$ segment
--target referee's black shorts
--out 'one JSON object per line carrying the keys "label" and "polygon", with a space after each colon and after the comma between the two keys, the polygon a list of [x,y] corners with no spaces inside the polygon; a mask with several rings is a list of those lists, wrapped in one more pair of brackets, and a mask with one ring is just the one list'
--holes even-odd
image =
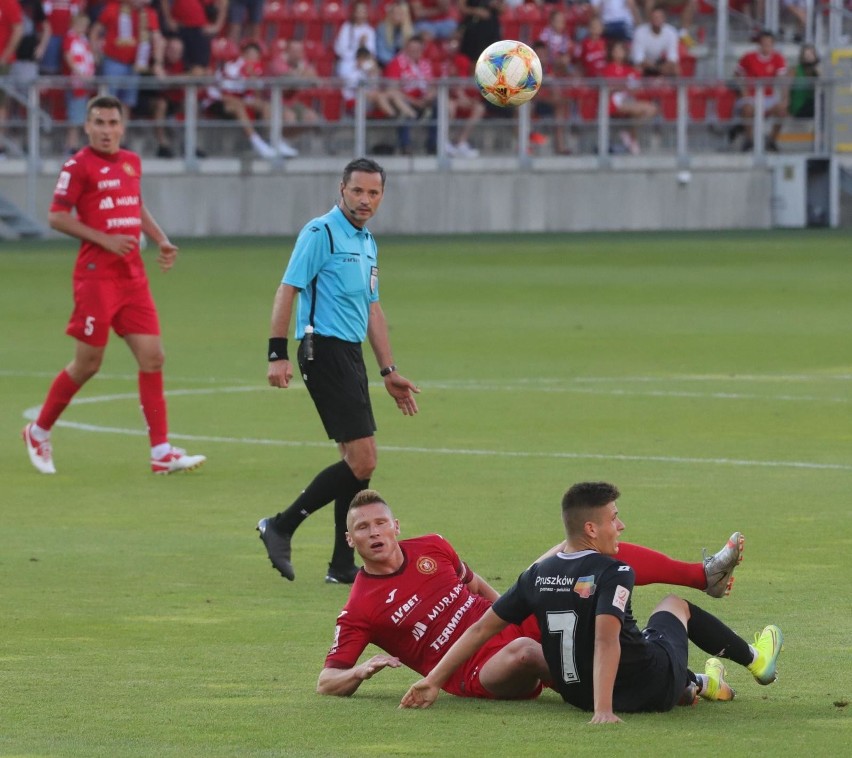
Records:
{"label": "referee's black shorts", "polygon": [[306,361],[304,339],[300,344],[298,351],[298,362],[303,379],[316,407],[329,438],[339,443],[372,436],[377,431],[368,391],[368,382],[361,344],[313,334],[314,360]]}

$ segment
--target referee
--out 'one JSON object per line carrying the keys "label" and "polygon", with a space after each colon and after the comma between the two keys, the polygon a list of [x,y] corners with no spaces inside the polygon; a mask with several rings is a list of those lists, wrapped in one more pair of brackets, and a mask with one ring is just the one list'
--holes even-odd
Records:
{"label": "referee", "polygon": [[300,341],[297,357],[299,369],[330,439],[337,441],[342,460],[322,470],[287,509],[275,516],[261,519],[257,527],[273,566],[288,580],[296,578],[291,561],[291,536],[307,517],[330,502],[335,502],[335,543],[325,582],[352,584],[357,572],[353,550],[346,541],[346,513],[355,493],[367,488],[377,462],[374,421],[361,345],[368,336],[386,388],[404,415],[417,414],[416,386],[397,372],[389,340],[387,324],[380,302],[376,242],[364,224],[377,212],[384,195],[385,171],[377,162],[361,157],[344,167],[337,205],[326,214],[310,221],[300,232],[273,304],[267,376],[270,386],[287,389],[293,374],[287,342],[294,300],[298,297],[295,337]]}

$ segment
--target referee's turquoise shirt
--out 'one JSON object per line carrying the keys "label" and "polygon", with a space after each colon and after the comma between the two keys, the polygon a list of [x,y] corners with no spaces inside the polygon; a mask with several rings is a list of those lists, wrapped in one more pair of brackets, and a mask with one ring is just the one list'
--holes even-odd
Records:
{"label": "referee's turquoise shirt", "polygon": [[320,335],[338,338],[350,342],[361,343],[366,339],[370,304],[379,299],[377,248],[373,235],[365,228],[359,229],[348,220],[339,207],[335,207],[326,214],[310,221],[302,229],[297,239],[282,281],[300,290],[295,335],[296,339],[302,339],[312,311],[314,331]]}

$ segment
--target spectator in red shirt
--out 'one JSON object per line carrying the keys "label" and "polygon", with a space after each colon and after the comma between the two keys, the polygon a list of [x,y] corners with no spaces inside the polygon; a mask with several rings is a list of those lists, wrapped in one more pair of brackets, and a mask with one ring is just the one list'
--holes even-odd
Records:
{"label": "spectator in red shirt", "polygon": [[415,32],[430,39],[449,39],[456,30],[458,23],[454,12],[452,0],[411,0],[410,6]]}
{"label": "spectator in red shirt", "polygon": [[[474,128],[484,116],[486,111],[485,102],[476,89],[462,85],[451,85],[449,92],[449,116],[451,123],[464,119],[456,138],[445,146],[446,153],[452,157],[473,158],[479,156],[479,151],[470,145],[469,140]],[[471,80],[473,65],[469,58],[460,51],[460,33],[459,29],[446,44],[445,53],[436,62],[436,73],[439,78],[459,78]]]}
{"label": "spectator in red shirt", "polygon": [[[24,31],[22,11],[18,0],[0,0],[0,76],[8,75],[15,51]],[[5,155],[5,146],[3,142],[5,138],[5,126],[8,116],[5,90],[0,87],[0,157]]]}
{"label": "spectator in red shirt", "polygon": [[80,149],[80,129],[86,121],[87,102],[92,93],[92,80],[95,74],[95,60],[88,37],[90,21],[85,13],[81,12],[73,17],[70,27],[64,37],[62,49],[64,66],[63,73],[71,78],[71,85],[66,91],[66,119],[68,126],[66,134],[66,152],[71,155]]}
{"label": "spectator in red shirt", "polygon": [[277,149],[262,138],[255,128],[254,121],[257,117],[268,122],[270,115],[270,103],[258,92],[250,88],[247,80],[263,77],[264,73],[259,43],[248,42],[243,45],[242,54],[237,59],[224,63],[219,73],[219,86],[208,89],[208,96],[213,102],[207,107],[210,113],[221,117],[237,119],[256,153],[262,158],[271,159],[278,157],[295,157],[299,153],[283,137],[279,138]]}
{"label": "spectator in red shirt", "polygon": [[193,76],[202,76],[209,73],[211,54],[211,40],[220,33],[226,21],[228,0],[213,0],[209,2],[202,0],[160,0],[160,6],[167,29],[171,32],[176,32],[183,42],[184,65],[187,73]]}
{"label": "spectator in red shirt", "polygon": [[628,51],[627,43],[621,40],[613,43],[610,55],[610,62],[604,68],[601,75],[607,80],[610,89],[609,114],[614,119],[627,119],[632,122],[620,131],[619,135],[624,146],[631,154],[638,154],[640,149],[636,133],[635,121],[651,120],[658,112],[657,106],[653,103],[635,98],[629,91],[636,88],[641,73],[627,63]]}
{"label": "spectator in red shirt", "polygon": [[[384,72],[386,78],[399,81],[399,87],[406,96],[410,105],[416,110],[420,118],[428,118],[431,114],[437,94],[434,84],[434,76],[432,64],[424,55],[424,39],[420,34],[415,34],[407,40],[402,51],[391,60]],[[398,129],[399,146],[402,154],[412,154],[411,138],[411,131],[409,125],[403,125]],[[429,135],[427,149],[434,151],[436,144],[436,129],[432,125]]]}
{"label": "spectator in red shirt", "polygon": [[758,40],[758,49],[745,54],[740,60],[734,74],[742,82],[743,96],[737,103],[737,110],[746,121],[745,128],[746,139],[743,145],[743,152],[753,149],[753,122],[756,106],[754,85],[746,82],[750,79],[778,79],[777,84],[766,83],[763,90],[764,115],[775,119],[772,124],[770,135],[766,144],[766,149],[773,152],[778,152],[777,139],[783,126],[782,119],[786,116],[788,93],[783,84],[787,74],[787,64],[784,56],[774,49],[774,35],[771,31],[765,30],[760,33]]}
{"label": "spectator in red shirt", "polygon": [[[157,142],[156,157],[171,158],[175,156],[170,131],[165,124],[166,119],[182,111],[184,103],[184,91],[183,87],[167,88],[157,88],[140,91],[140,100],[136,113],[152,118],[155,138]],[[163,72],[165,78],[186,75],[183,57],[183,43],[180,37],[169,37],[165,41]],[[197,151],[198,157],[203,157],[203,152]]]}
{"label": "spectator in red shirt", "polygon": [[587,29],[587,34],[577,47],[575,51],[575,59],[582,76],[589,78],[599,78],[607,64],[607,43],[603,36],[603,22],[597,17],[593,17],[589,22]]}
{"label": "spectator in red shirt", "polygon": [[153,59],[153,71],[155,75],[162,76],[164,41],[161,34],[157,14],[149,5],[150,0],[117,0],[106,5],[92,28],[92,37],[102,48],[101,75],[121,77],[127,82],[110,87],[110,93],[117,97],[124,105],[124,121],[128,120],[130,112],[138,103],[139,69]]}
{"label": "spectator in red shirt", "polygon": [[63,49],[65,37],[70,31],[74,17],[84,12],[85,0],[45,0],[42,4],[48,22],[50,26],[50,35],[46,49],[41,57],[40,71],[45,74],[57,74],[65,69],[65,62]]}

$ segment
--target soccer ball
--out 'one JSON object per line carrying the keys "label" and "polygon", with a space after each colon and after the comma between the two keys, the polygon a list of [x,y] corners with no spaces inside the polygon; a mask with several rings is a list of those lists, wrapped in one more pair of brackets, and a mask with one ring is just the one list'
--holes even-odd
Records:
{"label": "soccer ball", "polygon": [[511,40],[501,40],[490,45],[482,52],[477,61],[474,72],[475,80],[481,94],[488,102],[501,107],[515,107],[532,99],[539,90],[542,79],[542,68],[539,58],[532,48],[522,42]]}

